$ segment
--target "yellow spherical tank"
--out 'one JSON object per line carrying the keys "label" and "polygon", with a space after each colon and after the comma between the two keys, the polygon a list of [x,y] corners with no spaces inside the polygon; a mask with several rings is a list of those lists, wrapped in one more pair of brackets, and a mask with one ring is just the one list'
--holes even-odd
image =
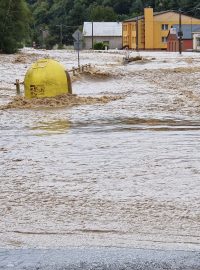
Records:
{"label": "yellow spherical tank", "polygon": [[25,97],[28,98],[35,98],[54,97],[58,95],[60,95],[68,93],[68,82],[64,66],[62,65],[58,62],[54,60],[50,59],[42,59],[35,62],[27,72],[25,76],[24,82],[25,90]]}

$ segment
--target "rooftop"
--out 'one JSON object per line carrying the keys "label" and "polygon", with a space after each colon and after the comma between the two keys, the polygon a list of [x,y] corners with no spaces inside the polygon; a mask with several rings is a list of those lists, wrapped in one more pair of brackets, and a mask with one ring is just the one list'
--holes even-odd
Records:
{"label": "rooftop", "polygon": [[[167,11],[155,12],[153,13],[153,17],[154,16],[165,14],[171,12],[178,14],[180,13],[173,10],[165,10]],[[139,20],[144,19],[144,15],[139,16],[135,17],[125,20],[124,22],[130,22]],[[182,15],[192,18],[196,18],[195,17],[189,16],[188,15],[183,13]],[[198,19],[197,17],[196,19]]]}
{"label": "rooftop", "polygon": [[[135,17],[125,20],[124,22],[135,21],[142,19],[144,19],[144,15],[139,16]],[[153,16],[155,16],[163,14],[170,12],[174,12],[175,11],[166,10],[168,11],[155,12],[154,11]],[[175,13],[177,13],[176,11]]]}
{"label": "rooftop", "polygon": [[[122,23],[120,22],[93,22],[93,36],[117,36],[121,37],[122,35]],[[83,31],[83,36],[92,36],[92,22],[84,22]]]}
{"label": "rooftop", "polygon": [[[191,33],[196,32],[200,32],[200,25],[196,24],[192,25],[193,24],[189,25],[184,24],[182,25],[183,39],[191,39],[193,38],[193,34]],[[178,34],[179,29],[179,25],[177,24],[178,25],[173,25],[173,28],[176,28]]]}

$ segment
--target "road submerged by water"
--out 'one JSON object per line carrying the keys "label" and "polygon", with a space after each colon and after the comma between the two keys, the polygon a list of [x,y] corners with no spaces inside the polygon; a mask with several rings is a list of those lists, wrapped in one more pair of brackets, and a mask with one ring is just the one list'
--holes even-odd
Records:
{"label": "road submerged by water", "polygon": [[198,252],[172,251],[150,250],[141,249],[99,248],[67,248],[64,250],[36,250],[38,249],[30,250],[5,250],[0,252],[0,264],[2,270],[76,270],[80,269],[83,270],[138,270],[199,270],[200,262],[200,253]]}
{"label": "road submerged by water", "polygon": [[[81,58],[82,64],[93,63],[96,71],[92,74],[82,74],[73,81],[74,94],[81,98],[72,105],[69,100],[41,107],[37,102],[26,105],[21,98],[17,106],[6,107],[15,95],[14,81],[18,78],[22,81],[25,73],[31,62],[42,57],[52,57],[60,61],[69,69],[76,64],[76,54],[72,52],[58,51],[42,51],[24,50],[22,54],[7,56],[0,55],[0,137],[0,169],[1,173],[0,190],[0,209],[1,213],[0,228],[0,266],[4,269],[76,269],[106,269],[107,265],[112,269],[195,269],[200,269],[199,255],[200,247],[200,127],[200,54],[186,53],[181,57],[174,53],[158,52],[141,52],[144,61],[123,66],[123,52],[98,53],[82,52]],[[50,260],[55,257],[55,264]]]}

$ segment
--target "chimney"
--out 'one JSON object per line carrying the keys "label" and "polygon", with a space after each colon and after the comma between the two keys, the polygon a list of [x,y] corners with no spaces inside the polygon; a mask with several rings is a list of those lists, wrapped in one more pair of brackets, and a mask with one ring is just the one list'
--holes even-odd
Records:
{"label": "chimney", "polygon": [[152,49],[154,48],[153,39],[153,33],[154,33],[153,29],[154,25],[153,20],[154,19],[153,14],[153,8],[149,7],[148,8],[144,8],[144,16],[145,32],[145,49]]}

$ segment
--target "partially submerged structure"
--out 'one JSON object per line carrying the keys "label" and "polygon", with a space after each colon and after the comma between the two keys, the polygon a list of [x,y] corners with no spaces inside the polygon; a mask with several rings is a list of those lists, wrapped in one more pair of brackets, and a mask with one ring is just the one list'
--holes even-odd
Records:
{"label": "partially submerged structure", "polygon": [[[127,20],[123,21],[123,47],[127,46],[131,49],[154,50],[167,49],[167,38],[171,27],[177,26],[179,23],[180,14],[177,12],[171,11],[153,12],[153,8],[144,8],[144,15],[140,16]],[[189,28],[191,29],[190,33],[194,32],[196,27],[200,26],[200,19],[199,19],[181,14],[181,19],[183,27],[183,31],[187,32]]]}
{"label": "partially submerged structure", "polygon": [[70,78],[65,70],[64,66],[58,62],[52,59],[40,59],[33,64],[28,70],[25,76],[24,82],[25,90],[25,98],[36,98],[53,97],[64,94],[71,93],[71,83]]}
{"label": "partially submerged structure", "polygon": [[[181,45],[181,50],[184,51],[192,51],[193,49],[193,31],[200,31],[200,25],[188,25],[182,24],[181,27],[182,33],[183,33]],[[179,39],[178,35],[179,29],[179,25],[174,25],[170,30],[167,39],[167,51],[175,51],[173,52],[179,51]],[[196,44],[198,43],[197,41]]]}
{"label": "partially submerged structure", "polygon": [[105,47],[106,45],[108,49],[121,49],[122,47],[122,23],[120,22],[84,22],[83,31],[84,48],[87,49],[92,49],[95,43],[100,43],[98,42],[104,43]]}
{"label": "partially submerged structure", "polygon": [[195,51],[199,51],[200,53],[200,31],[196,32],[193,32],[193,50]]}

